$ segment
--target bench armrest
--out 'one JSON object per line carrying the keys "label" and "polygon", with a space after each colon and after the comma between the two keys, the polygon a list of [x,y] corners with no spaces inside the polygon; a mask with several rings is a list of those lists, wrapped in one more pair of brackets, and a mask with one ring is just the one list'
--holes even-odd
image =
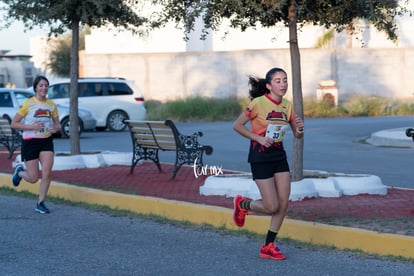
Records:
{"label": "bench armrest", "polygon": [[207,155],[211,155],[214,149],[210,146],[201,145],[198,140],[198,138],[203,136],[203,133],[200,131],[197,132],[196,132],[191,135],[187,135],[179,134],[180,145],[181,145],[182,150],[201,150],[205,151]]}

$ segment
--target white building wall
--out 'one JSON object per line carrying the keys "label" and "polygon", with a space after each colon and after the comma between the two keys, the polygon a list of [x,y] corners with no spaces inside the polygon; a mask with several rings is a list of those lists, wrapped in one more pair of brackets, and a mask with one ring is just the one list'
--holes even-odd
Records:
{"label": "white building wall", "polygon": [[[292,80],[289,49],[277,49],[273,50],[258,50],[207,52],[175,53],[108,54],[84,54],[82,61],[85,77],[122,77],[133,80],[142,90],[146,99],[165,101],[194,96],[219,97],[248,97],[248,91],[247,76],[252,74],[262,78],[271,67],[283,67],[288,74],[289,81]],[[414,85],[414,79],[410,75],[414,68],[414,48],[410,49],[301,49],[302,88],[304,97],[316,97],[316,90],[320,81],[332,79],[336,81],[339,92],[339,102],[354,94],[371,95],[393,98],[405,98],[413,101]]]}
{"label": "white building wall", "polygon": [[[244,32],[233,29],[229,30],[224,28],[207,36],[205,40],[200,40],[201,32],[200,28],[190,34],[188,42],[184,40],[183,31],[171,26],[165,27],[167,28],[152,31],[148,36],[140,37],[127,32],[114,33],[102,28],[100,29],[91,28],[91,34],[85,37],[85,53],[89,54],[116,53],[149,53],[205,51],[233,51],[251,49],[264,49],[289,48],[288,40],[289,40],[287,27],[281,26],[273,28],[259,28],[255,30],[250,29]],[[318,37],[322,35],[325,29],[321,27],[314,27],[310,26],[298,34],[299,42],[301,48],[312,48]]]}
{"label": "white building wall", "polygon": [[183,38],[183,32],[170,25],[162,29],[156,29],[146,36],[141,37],[125,31],[123,32],[112,32],[104,28],[99,29],[91,28],[91,34],[85,36],[85,53],[130,53],[145,52],[150,53],[165,52],[182,52],[186,51],[186,44]]}

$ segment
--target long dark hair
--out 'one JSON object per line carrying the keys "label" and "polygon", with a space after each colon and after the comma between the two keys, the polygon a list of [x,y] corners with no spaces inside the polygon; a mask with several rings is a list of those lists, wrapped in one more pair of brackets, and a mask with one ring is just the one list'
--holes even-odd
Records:
{"label": "long dark hair", "polygon": [[36,77],[33,82],[33,89],[36,94],[36,91],[37,93],[36,88],[38,84],[41,80],[45,80],[49,85],[49,80],[44,76],[39,75],[39,76]]}
{"label": "long dark hair", "polygon": [[270,91],[267,89],[266,84],[270,83],[272,79],[274,74],[278,72],[282,72],[287,75],[285,71],[283,69],[274,67],[276,68],[274,68],[270,69],[266,74],[265,78],[260,78],[253,76],[249,76],[249,83],[248,81],[249,87],[249,98],[252,99],[259,97],[265,94],[268,94]]}

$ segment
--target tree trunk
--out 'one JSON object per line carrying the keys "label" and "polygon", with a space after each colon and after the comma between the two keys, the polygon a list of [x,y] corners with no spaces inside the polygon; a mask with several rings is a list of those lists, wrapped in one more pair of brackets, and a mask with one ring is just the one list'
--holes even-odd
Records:
{"label": "tree trunk", "polygon": [[78,128],[79,124],[78,115],[78,70],[79,58],[78,54],[79,44],[79,20],[73,20],[72,25],[72,39],[70,63],[70,126],[70,137],[71,155],[80,154],[80,142]]}
{"label": "tree trunk", "polygon": [[[300,53],[298,44],[297,33],[297,4],[295,0],[291,0],[289,7],[289,12],[288,16],[289,24],[289,37],[292,73],[293,99],[294,111],[299,117],[303,118],[303,102],[301,80],[301,72]],[[303,158],[304,138],[300,139],[294,138],[293,149],[293,160],[292,181],[298,181],[303,179]]]}

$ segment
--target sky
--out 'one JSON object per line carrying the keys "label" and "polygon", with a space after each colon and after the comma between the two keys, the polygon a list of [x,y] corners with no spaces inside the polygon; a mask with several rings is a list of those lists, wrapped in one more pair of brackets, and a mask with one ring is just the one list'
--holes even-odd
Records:
{"label": "sky", "polygon": [[43,35],[47,35],[48,30],[38,28],[30,31],[25,29],[23,23],[19,22],[15,22],[7,29],[0,29],[0,50],[11,50],[8,54],[21,55],[30,55],[30,37]]}

